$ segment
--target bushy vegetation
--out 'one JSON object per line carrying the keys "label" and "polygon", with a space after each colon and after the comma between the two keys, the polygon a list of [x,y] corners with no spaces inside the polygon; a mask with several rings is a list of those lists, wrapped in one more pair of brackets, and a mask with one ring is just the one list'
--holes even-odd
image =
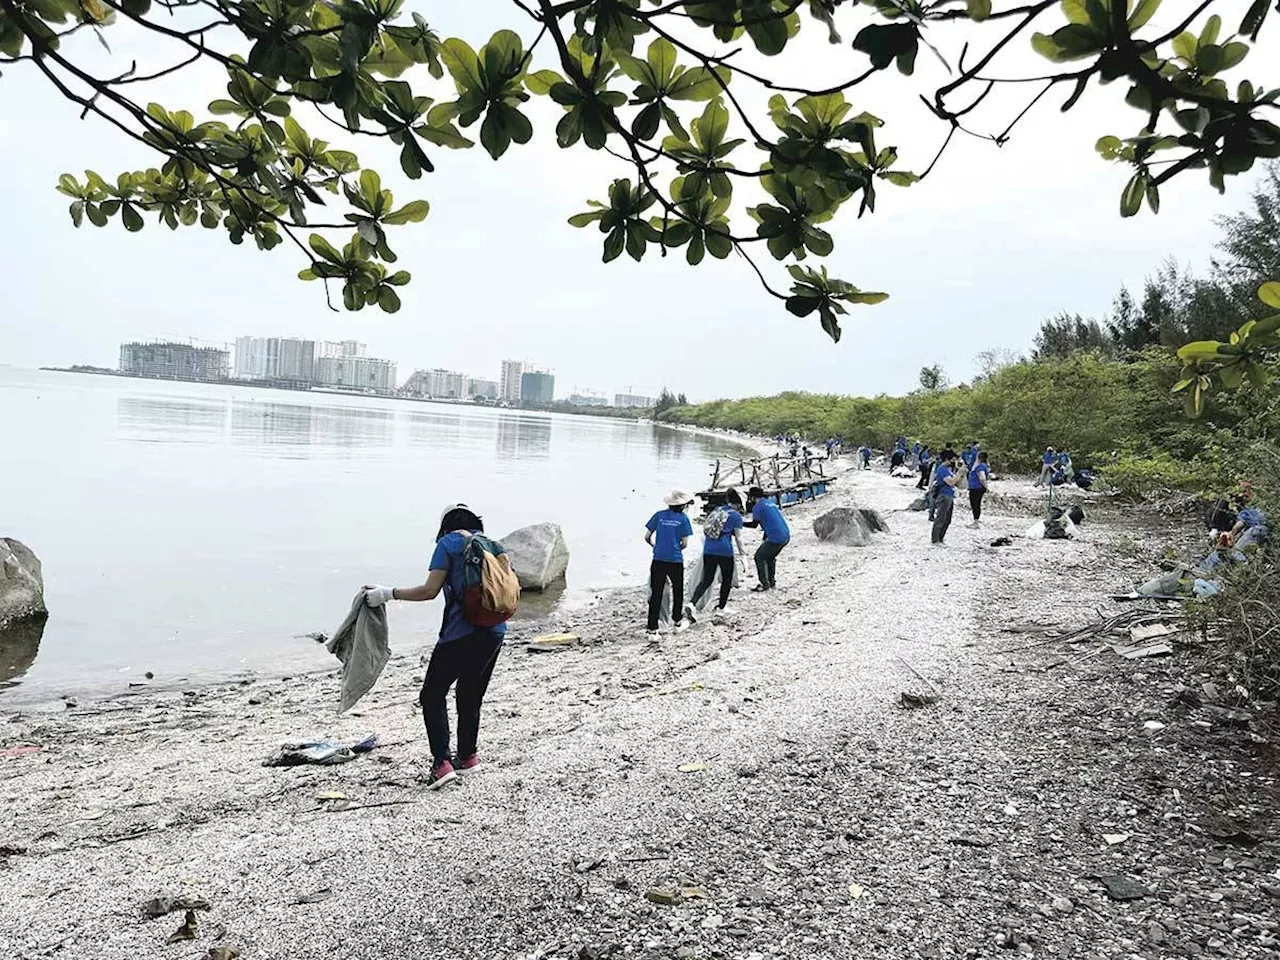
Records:
{"label": "bushy vegetation", "polygon": [[1276,361],[1266,362],[1267,381],[1210,396],[1199,418],[1187,417],[1182,400],[1171,392],[1184,370],[1175,350],[1189,340],[1226,339],[1262,306],[1255,295],[1268,270],[1280,263],[1280,166],[1272,166],[1259,184],[1250,209],[1220,221],[1222,255],[1202,278],[1170,261],[1147,279],[1138,298],[1121,289],[1106,317],[1057,316],[1042,323],[1030,359],[999,357],[993,350],[982,356],[983,373],[970,383],[947,387],[944,373],[934,366],[921,371],[920,388],[903,396],[849,397],[792,392],[776,396],[673,407],[662,415],[667,420],[771,435],[793,432],[815,440],[839,434],[849,443],[887,449],[897,435],[906,435],[933,445],[979,441],[991,454],[997,469],[1033,471],[1046,446],[1069,450],[1077,467],[1092,466],[1120,491],[1145,497],[1182,493],[1213,495],[1245,477],[1264,483],[1273,471],[1263,451],[1280,429],[1279,405],[1268,379]]}

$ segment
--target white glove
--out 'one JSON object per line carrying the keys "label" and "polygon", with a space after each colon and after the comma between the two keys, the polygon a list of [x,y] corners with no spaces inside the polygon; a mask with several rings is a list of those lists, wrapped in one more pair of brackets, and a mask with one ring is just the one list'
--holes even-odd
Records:
{"label": "white glove", "polygon": [[367,604],[372,607],[378,607],[383,605],[388,601],[393,599],[394,588],[383,586],[372,586],[366,587],[365,598]]}

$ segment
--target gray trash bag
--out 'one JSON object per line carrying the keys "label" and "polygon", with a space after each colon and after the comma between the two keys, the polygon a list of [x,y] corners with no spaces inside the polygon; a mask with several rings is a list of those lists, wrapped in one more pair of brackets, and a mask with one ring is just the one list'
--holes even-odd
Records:
{"label": "gray trash bag", "polygon": [[1158,597],[1175,597],[1184,595],[1188,592],[1182,581],[1182,571],[1174,570],[1162,574],[1149,580],[1137,588],[1136,592],[1143,596]]}
{"label": "gray trash bag", "polygon": [[[691,598],[693,592],[701,581],[704,568],[703,556],[699,555],[686,572],[686,598]],[[711,584],[695,606],[697,612],[702,612],[714,598],[718,601],[721,576],[718,568]],[[732,580],[732,586],[737,589],[740,585],[741,567],[735,558]],[[667,606],[671,603],[669,596],[664,598]]]}
{"label": "gray trash bag", "polygon": [[908,510],[917,512],[927,510],[927,502],[924,497],[920,497],[910,503],[907,508]]}

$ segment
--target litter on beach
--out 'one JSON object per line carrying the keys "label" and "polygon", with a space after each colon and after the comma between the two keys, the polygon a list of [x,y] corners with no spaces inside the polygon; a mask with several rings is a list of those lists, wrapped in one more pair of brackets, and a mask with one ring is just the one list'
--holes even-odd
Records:
{"label": "litter on beach", "polygon": [[326,741],[292,742],[283,744],[276,753],[264,760],[263,766],[272,767],[307,765],[333,765],[349,762],[356,759],[358,755],[371,752],[377,744],[377,736],[372,734],[351,745]]}

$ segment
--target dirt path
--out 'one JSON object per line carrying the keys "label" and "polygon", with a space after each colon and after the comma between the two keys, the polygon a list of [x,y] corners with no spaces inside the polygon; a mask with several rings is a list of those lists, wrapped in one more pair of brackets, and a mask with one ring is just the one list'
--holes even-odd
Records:
{"label": "dirt path", "polygon": [[[763,597],[736,592],[726,621],[646,644],[638,591],[617,593],[566,621],[589,645],[552,654],[527,654],[515,636],[498,667],[481,734],[492,768],[439,795],[421,789],[426,747],[416,707],[419,656],[401,656],[355,714],[333,718],[334,676],[135,696],[50,715],[0,715],[0,850],[0,953],[22,957],[203,958],[212,944],[238,944],[245,958],[571,958],[973,957],[1012,953],[1081,958],[1192,956],[1274,957],[1280,877],[1266,819],[1275,805],[1275,780],[1240,732],[1207,730],[1168,707],[1174,663],[1118,664],[1110,653],[1052,669],[1059,652],[999,630],[1030,619],[1071,624],[1091,616],[1111,592],[1142,574],[1111,547],[1116,527],[1089,523],[1082,541],[987,543],[1027,527],[1026,516],[992,516],[983,531],[968,530],[960,506],[947,548],[931,548],[924,515],[898,512],[913,497],[909,482],[859,471],[824,501],[787,514],[797,535],[779,562],[779,591]],[[384,741],[374,755],[336,768],[264,769],[259,762],[284,740],[321,735],[354,739],[373,731]],[[893,530],[862,550],[820,544],[810,530],[819,511],[853,501],[886,511]],[[165,945],[183,916],[143,921],[139,905],[162,892],[207,898],[197,941]],[[1247,817],[1261,844],[1212,836],[1205,817]],[[941,689],[941,702],[911,711],[898,705],[900,691],[924,688],[910,667]],[[1115,874],[1142,884],[1144,897],[1124,904],[1108,898],[1098,877]],[[646,893],[684,889],[680,904],[653,903]],[[4,747],[37,744],[39,752],[3,759]]]}

